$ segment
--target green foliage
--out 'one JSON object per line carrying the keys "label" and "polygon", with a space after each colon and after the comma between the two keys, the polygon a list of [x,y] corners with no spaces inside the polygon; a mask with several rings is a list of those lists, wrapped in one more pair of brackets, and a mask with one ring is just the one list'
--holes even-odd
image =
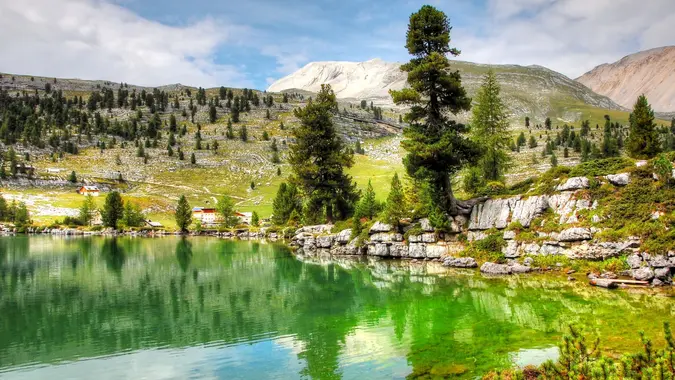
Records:
{"label": "green foliage", "polygon": [[664,322],[665,348],[655,349],[650,339],[646,338],[644,333],[640,331],[643,351],[625,355],[620,358],[602,355],[599,346],[600,340],[596,337],[591,343],[582,329],[572,325],[559,344],[560,357],[555,361],[547,361],[537,368],[531,367],[519,371],[508,370],[500,373],[492,372],[482,378],[489,380],[503,378],[525,378],[527,371],[527,378],[571,380],[584,379],[593,380],[628,379],[673,379],[675,375],[675,346],[669,322]]}
{"label": "green foliage", "polygon": [[332,114],[337,108],[337,103],[335,95],[329,85],[324,85],[314,101],[309,101],[305,107],[294,110],[294,114],[300,121],[301,125],[293,130],[293,135],[297,142],[290,147],[289,161],[293,170],[293,180],[307,197],[306,215],[315,218],[320,218],[324,214],[329,223],[336,219],[345,219],[351,215],[358,197],[356,186],[351,177],[345,173],[344,169],[352,166],[354,162],[353,155],[350,150],[346,148],[335,130],[332,119]]}
{"label": "green foliage", "polygon": [[382,208],[381,204],[376,200],[376,195],[373,188],[371,181],[369,180],[366,190],[357,206],[354,214],[360,217],[364,217],[372,220],[378,215]]}
{"label": "green foliage", "polygon": [[463,190],[469,194],[479,194],[485,185],[485,178],[482,176],[481,169],[475,166],[467,168],[462,179],[463,181]]}
{"label": "green foliage", "polygon": [[77,181],[77,177],[75,171],[71,171],[68,181],[72,183],[76,183]]}
{"label": "green foliage", "polygon": [[92,195],[88,194],[85,198],[82,205],[79,210],[79,219],[82,224],[88,226],[91,224],[93,218],[97,211],[94,199]]}
{"label": "green foliage", "polygon": [[[505,106],[500,97],[500,87],[497,81],[494,71],[490,69],[486,75],[483,82],[476,95],[476,104],[473,108],[471,123],[473,141],[481,148],[482,156],[477,165],[480,169],[483,177],[486,181],[498,181],[503,180],[504,176],[510,165],[511,160],[506,151],[510,140],[509,133],[509,123]],[[522,134],[523,146],[525,138]],[[519,146],[521,141],[519,137]]]}
{"label": "green foliage", "polygon": [[181,232],[187,232],[189,227],[192,222],[192,210],[189,204],[185,195],[181,195],[178,201],[175,213],[175,220],[177,225]]}
{"label": "green foliage", "polygon": [[222,218],[223,224],[227,227],[233,227],[238,224],[239,219],[235,215],[235,207],[234,202],[231,197],[224,195],[217,200],[216,209]]}
{"label": "green foliage", "polygon": [[654,168],[659,178],[665,186],[669,186],[670,182],[672,182],[673,170],[673,166],[670,160],[662,153],[654,162]]}
{"label": "green foliage", "polygon": [[[288,223],[292,213],[294,212],[299,215],[302,210],[302,203],[297,188],[294,184],[288,184],[284,182],[280,185],[273,203],[273,215],[272,220],[275,225],[284,225]],[[299,216],[296,220],[299,221]]]}
{"label": "green foliage", "polygon": [[659,141],[654,120],[654,113],[645,96],[641,95],[636,102],[629,118],[630,126],[629,135],[626,144],[626,148],[629,155],[634,158],[650,158],[659,153],[660,149]]}
{"label": "green foliage", "polygon": [[239,131],[239,137],[241,141],[246,142],[248,141],[248,134],[247,129],[245,125],[242,125]]}
{"label": "green foliage", "polygon": [[124,207],[122,199],[118,191],[111,191],[106,197],[106,198],[102,214],[102,218],[104,226],[110,228],[117,229],[118,225],[118,222],[122,219],[124,211]]}
{"label": "green foliage", "polygon": [[446,14],[426,4],[418,12],[411,15],[407,34],[406,47],[414,59],[400,68],[409,74],[407,80],[409,87],[399,91],[390,91],[395,104],[411,106],[404,120],[410,124],[404,130],[403,148],[408,152],[404,160],[404,165],[408,174],[412,177],[428,184],[434,202],[433,207],[435,214],[449,212],[453,214],[459,213],[461,205],[454,196],[452,189],[452,178],[462,168],[477,161],[480,152],[475,143],[465,137],[468,127],[448,119],[447,114],[456,114],[470,109],[471,100],[462,86],[459,71],[450,71],[450,64],[446,54],[459,55],[459,50],[449,47],[450,37],[450,27]]}
{"label": "green foliage", "polygon": [[129,201],[126,201],[124,205],[123,215],[120,221],[123,226],[130,227],[142,227],[145,222],[145,217],[141,210],[139,205]]}
{"label": "green foliage", "polygon": [[506,245],[506,243],[502,236],[502,234],[495,230],[489,230],[491,231],[486,231],[487,237],[484,239],[472,242],[469,245],[460,255],[467,257],[472,257],[479,261],[487,261],[499,263],[506,261],[502,250]]}
{"label": "green foliage", "polygon": [[625,157],[616,157],[614,158],[599,159],[585,162],[578,165],[571,169],[569,173],[569,177],[586,176],[600,176],[617,173],[634,166],[633,160]]}
{"label": "green foliage", "polygon": [[391,184],[390,191],[387,198],[384,211],[384,218],[385,222],[393,226],[398,227],[402,218],[407,217],[406,213],[407,207],[405,203],[405,198],[402,184],[397,173],[396,173],[392,179]]}
{"label": "green foliage", "polygon": [[253,211],[252,213],[251,224],[253,226],[259,226],[260,220],[259,216],[257,212]]}

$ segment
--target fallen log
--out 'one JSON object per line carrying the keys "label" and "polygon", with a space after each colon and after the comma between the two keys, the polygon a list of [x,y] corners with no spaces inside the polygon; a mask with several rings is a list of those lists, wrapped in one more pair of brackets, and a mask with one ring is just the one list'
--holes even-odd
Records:
{"label": "fallen log", "polygon": [[594,279],[590,280],[590,284],[592,285],[609,289],[614,289],[621,285],[629,285],[648,286],[651,284],[646,281],[629,280],[615,279],[601,279],[597,278],[599,279]]}

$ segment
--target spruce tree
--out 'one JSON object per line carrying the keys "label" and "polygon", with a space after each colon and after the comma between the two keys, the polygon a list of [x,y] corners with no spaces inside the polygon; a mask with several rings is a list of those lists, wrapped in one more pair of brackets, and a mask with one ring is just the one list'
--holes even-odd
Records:
{"label": "spruce tree", "polygon": [[337,110],[337,101],[334,93],[329,85],[323,85],[315,100],[309,101],[305,107],[294,110],[294,114],[300,121],[300,126],[293,130],[293,135],[297,142],[290,147],[289,161],[293,171],[293,180],[306,196],[307,202],[306,215],[313,219],[320,219],[323,214],[328,222],[333,222],[335,217],[341,219],[350,216],[358,196],[355,185],[350,176],[345,173],[345,169],[353,165],[353,155],[344,145],[342,139],[338,136],[332,120],[332,113]]}
{"label": "spruce tree", "polygon": [[294,211],[298,212],[301,211],[302,206],[296,185],[288,184],[284,182],[280,186],[274,199],[273,204],[273,222],[278,225],[285,225]]}
{"label": "spruce tree", "polygon": [[410,62],[400,68],[407,73],[409,87],[399,91],[391,91],[394,102],[399,105],[410,105],[410,111],[406,116],[406,121],[410,124],[404,130],[403,148],[408,152],[404,160],[406,170],[411,177],[427,184],[430,195],[427,208],[439,217],[434,219],[440,221],[444,219],[441,214],[448,212],[452,215],[469,214],[475,202],[461,201],[455,198],[452,188],[453,177],[464,167],[478,161],[481,153],[475,143],[463,136],[469,131],[468,127],[448,118],[449,113],[454,115],[470,109],[471,100],[462,86],[460,72],[450,70],[450,64],[446,54],[459,55],[459,50],[450,47],[450,27],[446,14],[426,4],[416,13],[411,16],[407,34],[406,47],[413,57]]}
{"label": "spruce tree", "polygon": [[192,153],[191,156],[190,161],[192,165],[195,165],[196,163],[196,157],[194,153]]}
{"label": "spruce tree", "polygon": [[405,217],[406,211],[405,199],[403,187],[396,172],[393,178],[392,178],[390,190],[386,203],[384,213],[384,218],[387,223],[392,225],[398,227],[401,219]]}
{"label": "spruce tree", "polygon": [[102,218],[104,226],[112,228],[117,230],[118,222],[122,218],[123,212],[123,202],[119,192],[113,191],[106,196],[105,204],[103,209]]}
{"label": "spruce tree", "polygon": [[209,119],[211,123],[215,123],[217,119],[217,110],[215,106],[216,105],[211,105],[209,109]]}
{"label": "spruce tree", "polygon": [[90,225],[94,215],[96,212],[96,207],[93,196],[89,193],[85,198],[82,205],[79,210],[79,219],[82,224],[86,226]]}
{"label": "spruce tree", "polygon": [[373,220],[378,213],[380,208],[376,199],[376,196],[370,179],[369,181],[366,190],[361,199],[358,205],[356,212],[358,216],[367,218]]}
{"label": "spruce tree", "polygon": [[660,152],[660,148],[656,126],[654,122],[654,113],[645,96],[641,95],[636,102],[629,118],[630,125],[629,134],[626,144],[626,148],[629,156],[637,159],[651,158]]}
{"label": "spruce tree", "polygon": [[71,183],[75,183],[77,182],[77,178],[76,173],[75,171],[71,171],[69,178],[69,180]]}
{"label": "spruce tree", "polygon": [[189,227],[192,222],[192,210],[185,196],[186,195],[181,195],[178,201],[175,213],[175,220],[178,227],[181,232],[187,232]]}
{"label": "spruce tree", "polygon": [[239,137],[241,141],[246,142],[248,141],[248,136],[247,129],[245,125],[244,125],[240,128],[239,133]]}

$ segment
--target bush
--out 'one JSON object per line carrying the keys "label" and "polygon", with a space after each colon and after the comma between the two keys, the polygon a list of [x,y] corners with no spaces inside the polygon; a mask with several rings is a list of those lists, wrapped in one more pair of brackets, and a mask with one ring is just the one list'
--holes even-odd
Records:
{"label": "bush", "polygon": [[570,177],[587,176],[601,176],[620,172],[635,165],[634,161],[625,157],[615,157],[613,158],[599,159],[585,162],[578,165],[569,172]]}

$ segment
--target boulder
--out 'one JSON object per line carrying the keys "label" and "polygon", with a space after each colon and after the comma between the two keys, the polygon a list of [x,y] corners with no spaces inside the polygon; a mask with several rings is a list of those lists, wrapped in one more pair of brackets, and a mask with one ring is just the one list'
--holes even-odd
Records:
{"label": "boulder", "polygon": [[530,266],[534,263],[534,259],[530,257],[526,257],[528,258],[525,258],[523,262],[524,264],[525,265]]}
{"label": "boulder", "polygon": [[532,268],[529,266],[522,265],[518,263],[514,263],[516,264],[511,265],[511,272],[515,274],[520,273],[527,273],[532,271]]}
{"label": "boulder", "polygon": [[575,227],[576,228],[571,228],[564,230],[557,236],[557,240],[561,242],[574,242],[588,240],[592,239],[593,235],[590,229],[585,228]]}
{"label": "boulder", "polygon": [[562,253],[562,249],[559,245],[555,244],[550,244],[550,242],[547,242],[542,245],[540,250],[539,253],[543,256],[555,255],[559,255]]}
{"label": "boulder", "polygon": [[537,255],[539,252],[541,248],[538,243],[524,243],[520,248],[521,251],[527,255]]}
{"label": "boulder", "polygon": [[445,255],[447,255],[448,250],[446,246],[440,245],[430,244],[426,246],[426,257],[429,258],[440,258]]}
{"label": "boulder", "polygon": [[438,239],[435,233],[425,233],[421,235],[422,241],[422,242],[427,243],[436,243]]}
{"label": "boulder", "polygon": [[471,217],[469,223],[469,230],[487,230],[492,228],[503,229],[507,227],[511,211],[514,207],[516,203],[520,198],[516,197],[517,198],[499,199],[490,199],[483,203],[475,205],[472,210]]}
{"label": "boulder", "polygon": [[626,259],[627,264],[629,265],[631,269],[636,269],[641,267],[643,262],[642,257],[638,254],[631,254],[633,255],[629,255]]}
{"label": "boulder", "polygon": [[556,187],[556,191],[573,191],[590,188],[590,181],[585,177],[571,177],[564,183]]}
{"label": "boulder", "polygon": [[334,235],[324,235],[322,236],[318,236],[316,239],[316,246],[319,248],[330,248],[333,244],[334,239]]}
{"label": "boulder", "polygon": [[447,267],[464,268],[477,268],[477,263],[475,259],[468,257],[462,257],[458,258],[454,257],[447,257],[443,263],[443,265]]}
{"label": "boulder", "polygon": [[390,232],[394,229],[391,225],[383,223],[378,221],[372,226],[370,230],[370,234],[386,232]]}
{"label": "boulder", "polygon": [[652,257],[649,261],[649,265],[654,268],[663,268],[670,267],[669,262],[669,261],[665,256],[661,255],[659,255]]}
{"label": "boulder", "polygon": [[345,229],[337,234],[336,238],[336,242],[340,244],[347,244],[350,242],[352,233],[352,229]]}
{"label": "boulder", "polygon": [[670,268],[658,268],[654,270],[654,277],[664,282],[670,283],[672,280],[672,276]]}
{"label": "boulder", "polygon": [[422,258],[426,257],[426,244],[416,243],[413,243],[409,244],[409,257],[414,258]]}
{"label": "boulder", "polygon": [[486,238],[487,238],[487,234],[483,232],[479,231],[469,231],[467,235],[467,240],[470,241],[475,241],[482,240]]}
{"label": "boulder", "polygon": [[630,175],[627,173],[621,173],[619,174],[611,175],[607,175],[606,178],[612,185],[617,186],[625,186],[629,184],[630,182]]}
{"label": "boulder", "polygon": [[374,256],[385,257],[389,256],[389,249],[388,245],[384,244],[372,244],[368,246],[368,255],[370,256]]}
{"label": "boulder", "polygon": [[517,200],[513,208],[513,213],[511,219],[512,222],[520,222],[525,227],[529,227],[532,221],[543,214],[549,207],[548,201],[546,196],[533,196],[523,200]]}
{"label": "boulder", "polygon": [[398,242],[397,243],[393,243],[389,248],[389,252],[392,257],[399,257],[404,258],[409,256],[409,249],[408,245]]}
{"label": "boulder", "polygon": [[510,259],[516,258],[520,256],[520,254],[518,250],[519,246],[519,243],[515,241],[512,240],[508,241],[506,246],[501,250],[504,254],[505,258]]}
{"label": "boulder", "polygon": [[408,241],[411,243],[421,243],[422,241],[422,236],[420,235],[412,235],[408,236]]}
{"label": "boulder", "polygon": [[504,264],[499,264],[490,262],[486,262],[479,268],[482,273],[488,274],[503,275],[512,274],[512,267]]}
{"label": "boulder", "polygon": [[506,240],[511,240],[515,239],[516,235],[516,232],[514,231],[505,231],[503,235],[503,239]]}
{"label": "boulder", "polygon": [[653,279],[655,274],[654,275],[654,271],[650,268],[646,267],[641,267],[643,268],[635,269],[632,271],[632,275],[635,280],[644,281],[649,281]]}
{"label": "boulder", "polygon": [[376,243],[385,243],[392,242],[393,240],[393,235],[395,234],[387,233],[377,233],[370,236],[370,241]]}
{"label": "boulder", "polygon": [[434,229],[431,224],[429,219],[428,218],[424,218],[419,221],[420,225],[420,228],[425,232],[434,232]]}

